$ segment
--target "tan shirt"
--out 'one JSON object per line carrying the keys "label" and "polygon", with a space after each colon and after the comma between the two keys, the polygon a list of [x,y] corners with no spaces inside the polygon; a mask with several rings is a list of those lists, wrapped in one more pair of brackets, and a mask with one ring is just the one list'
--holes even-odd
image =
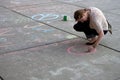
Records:
{"label": "tan shirt", "polygon": [[87,8],[91,10],[90,13],[90,28],[95,29],[98,33],[102,30],[108,30],[108,24],[106,19],[102,11],[99,9],[95,7],[89,7],[91,8]]}

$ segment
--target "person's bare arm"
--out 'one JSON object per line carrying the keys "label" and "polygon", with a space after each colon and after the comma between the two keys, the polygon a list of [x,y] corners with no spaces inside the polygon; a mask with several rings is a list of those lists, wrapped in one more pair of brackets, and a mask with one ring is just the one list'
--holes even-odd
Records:
{"label": "person's bare arm", "polygon": [[102,39],[104,35],[104,33],[102,29],[100,32],[99,30],[99,33],[97,34],[99,34],[96,41],[93,45],[94,48],[96,48],[98,44],[99,44]]}

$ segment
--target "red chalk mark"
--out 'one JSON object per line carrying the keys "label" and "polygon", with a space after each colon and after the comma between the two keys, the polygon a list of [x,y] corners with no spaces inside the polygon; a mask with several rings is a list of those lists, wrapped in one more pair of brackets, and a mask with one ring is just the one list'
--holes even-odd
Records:
{"label": "red chalk mark", "polygon": [[0,36],[4,36],[15,35],[12,33],[8,33],[12,30],[9,28],[1,28],[0,31]]}
{"label": "red chalk mark", "polygon": [[8,47],[13,45],[13,43],[11,42],[6,42],[8,43],[0,44],[0,48],[3,48]]}
{"label": "red chalk mark", "polygon": [[7,54],[2,54],[1,53],[0,58],[4,58],[6,56],[11,56],[12,55],[23,54],[18,51],[14,51],[16,52],[5,53]]}
{"label": "red chalk mark", "polygon": [[[78,48],[76,46],[72,46],[68,48],[67,51],[69,54],[80,55],[81,56],[86,54],[91,54],[96,52],[96,49],[93,49],[91,46],[83,46],[82,49],[80,49],[81,47]],[[77,48],[77,49],[76,48]],[[79,49],[80,49],[80,50]],[[87,49],[87,50],[86,50]]]}

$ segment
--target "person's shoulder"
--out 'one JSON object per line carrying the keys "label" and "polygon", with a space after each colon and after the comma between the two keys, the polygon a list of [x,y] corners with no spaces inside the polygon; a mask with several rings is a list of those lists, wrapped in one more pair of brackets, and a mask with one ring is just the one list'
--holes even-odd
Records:
{"label": "person's shoulder", "polygon": [[101,10],[99,8],[95,7],[88,7],[88,9],[95,10]]}
{"label": "person's shoulder", "polygon": [[102,9],[101,11],[99,8],[95,7],[89,7],[90,11],[91,9],[91,14],[98,14],[96,15],[100,14],[103,15]]}

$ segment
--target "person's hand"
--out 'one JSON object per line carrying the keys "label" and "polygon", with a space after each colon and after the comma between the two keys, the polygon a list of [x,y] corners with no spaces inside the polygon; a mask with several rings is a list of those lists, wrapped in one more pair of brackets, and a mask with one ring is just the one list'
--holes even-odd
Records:
{"label": "person's hand", "polygon": [[92,46],[88,46],[88,51],[86,52],[96,52],[96,48]]}

